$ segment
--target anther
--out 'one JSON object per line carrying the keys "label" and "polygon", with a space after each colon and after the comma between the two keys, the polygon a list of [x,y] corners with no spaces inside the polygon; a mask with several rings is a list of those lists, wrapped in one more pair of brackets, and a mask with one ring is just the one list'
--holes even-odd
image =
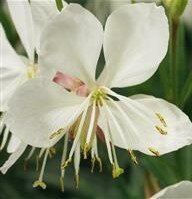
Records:
{"label": "anther", "polygon": [[136,164],[138,164],[137,158],[134,153],[133,150],[129,149],[128,150],[130,157],[131,155],[131,160]]}
{"label": "anther", "polygon": [[158,118],[165,128],[166,126],[167,128],[167,124],[163,116],[159,113],[155,113]]}
{"label": "anther", "polygon": [[33,185],[34,188],[39,187],[43,188],[41,189],[46,189],[47,186],[46,185],[43,181],[40,181],[38,180],[34,182]]}
{"label": "anther", "polygon": [[150,152],[154,154],[155,156],[159,157],[160,155],[159,151],[158,151],[155,149],[151,147],[148,148]]}
{"label": "anther", "polygon": [[156,125],[155,127],[158,132],[163,135],[167,135],[167,131],[163,130],[162,128]]}
{"label": "anther", "polygon": [[62,128],[60,129],[49,136],[49,139],[52,139],[64,133],[64,129]]}
{"label": "anther", "polygon": [[112,173],[113,178],[117,178],[118,177],[123,173],[124,173],[124,170],[117,165],[113,164]]}

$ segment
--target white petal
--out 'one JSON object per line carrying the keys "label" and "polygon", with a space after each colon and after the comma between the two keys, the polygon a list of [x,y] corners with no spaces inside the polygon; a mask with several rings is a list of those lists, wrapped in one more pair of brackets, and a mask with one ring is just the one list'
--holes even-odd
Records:
{"label": "white petal", "polygon": [[103,35],[103,31],[102,26],[98,20],[88,11],[79,5],[77,4],[70,4],[57,16],[53,20],[44,30],[41,36],[40,53],[40,64],[42,73],[46,72],[49,69],[53,70],[54,74],[58,71],[62,72],[73,77],[77,77],[89,85],[94,82],[95,78],[96,65],[99,57],[102,45]]}
{"label": "white petal", "polygon": [[11,153],[15,152],[18,148],[20,146],[21,142],[18,138],[13,135],[12,134],[7,147],[7,152],[10,153]]}
{"label": "white petal", "polygon": [[104,53],[106,61],[106,66],[102,74],[100,81],[104,83],[107,87],[123,87],[135,85],[143,82],[152,76],[157,69],[160,63],[165,56],[167,51],[169,34],[168,21],[162,6],[157,7],[155,3],[139,3],[137,4],[130,4],[123,6],[119,9],[112,13],[109,17],[107,21],[105,29],[104,46]]}
{"label": "white petal", "polygon": [[26,72],[26,67],[25,65],[20,58],[16,53],[10,44],[6,37],[5,33],[1,24],[0,25],[0,111],[4,112],[8,109],[7,105],[8,101],[18,86],[22,84],[27,79]]}
{"label": "white petal", "polygon": [[34,49],[35,45],[34,41],[34,30],[32,16],[31,9],[29,4],[27,0],[14,0],[16,1],[11,0],[7,0],[7,1],[12,19],[15,25],[17,31],[24,46],[29,58],[33,63],[34,59]]}
{"label": "white petal", "polygon": [[[121,148],[138,150],[149,155],[155,155],[148,149],[151,148],[160,153],[160,155],[170,152],[174,151],[184,146],[192,143],[192,124],[188,117],[178,108],[174,105],[164,100],[149,96],[145,96],[141,98],[137,97],[133,100],[124,97],[119,101],[114,102],[124,111],[120,111],[112,102],[108,102],[108,105],[122,131],[125,141],[123,140],[118,131],[117,127],[114,123],[111,118],[109,118],[110,128],[112,132],[114,143]],[[167,125],[166,128],[157,116],[156,113],[160,113],[163,117]],[[156,125],[160,127],[167,132],[167,135],[163,135],[156,129]],[[99,124],[105,133],[106,129],[107,130],[105,126],[101,120]]]}
{"label": "white petal", "polygon": [[177,199],[175,198],[180,199],[188,199],[192,198],[192,182],[190,181],[182,181],[178,183],[167,187],[158,193],[151,197],[151,199]]}
{"label": "white petal", "polygon": [[43,29],[47,24],[48,23],[58,14],[59,14],[59,12],[56,5],[55,0],[46,0],[42,1],[36,0],[31,0],[30,2],[31,6],[32,14],[34,22],[35,34],[37,35],[35,36],[36,42],[36,48],[39,53],[40,38],[40,35]]}
{"label": "white petal", "polygon": [[2,167],[0,167],[0,170],[4,175],[8,170],[20,157],[24,152],[27,146],[28,145],[21,143],[23,144],[20,144],[19,148],[13,153],[9,156],[8,160],[4,163]]}
{"label": "white petal", "polygon": [[55,139],[50,139],[50,135],[51,135],[63,127],[65,132],[66,132],[68,125],[72,122],[78,117],[82,110],[84,106],[84,99],[86,98],[76,96],[75,94],[70,93],[55,83],[44,79],[36,78],[22,85],[16,92],[10,101],[9,105],[8,120],[7,122],[10,128],[11,132],[23,142],[36,147],[41,147],[46,148],[51,146],[60,139],[60,136],[56,136]]}

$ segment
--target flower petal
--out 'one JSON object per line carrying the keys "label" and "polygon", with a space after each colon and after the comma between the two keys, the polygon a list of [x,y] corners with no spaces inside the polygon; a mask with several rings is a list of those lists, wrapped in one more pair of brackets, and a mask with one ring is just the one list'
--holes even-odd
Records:
{"label": "flower petal", "polygon": [[[84,103],[85,98],[76,96],[75,94],[70,93],[55,83],[44,79],[36,78],[22,85],[20,89],[18,89],[10,101],[10,109],[9,109],[7,122],[10,128],[11,132],[23,142],[36,147],[41,147],[46,148],[51,146],[61,138],[66,131],[69,125],[79,116],[81,112],[84,107],[85,101]],[[58,133],[52,140],[51,135],[59,131],[62,133]]]}
{"label": "flower petal", "polygon": [[16,151],[9,156],[8,160],[4,163],[2,167],[0,167],[0,170],[4,175],[8,170],[20,157],[24,152],[27,146],[26,144],[21,143]]}
{"label": "flower petal", "polygon": [[15,25],[17,31],[24,46],[29,58],[33,63],[34,59],[34,53],[35,45],[33,23],[31,9],[29,4],[27,0],[14,0],[16,1],[11,0],[7,0],[8,5],[12,19]]}
{"label": "flower petal", "polygon": [[158,193],[151,197],[151,199],[169,199],[167,198],[171,199],[178,198],[187,199],[191,198],[192,194],[192,182],[188,181],[182,181],[178,183],[167,187]]}
{"label": "flower petal", "polygon": [[165,56],[167,51],[169,34],[168,21],[162,6],[157,7],[155,3],[139,3],[137,4],[130,4],[123,6],[119,9],[112,13],[109,17],[106,23],[104,41],[104,53],[106,61],[106,66],[102,74],[101,73],[100,81],[104,83],[105,86],[112,87],[123,87],[130,86],[142,83],[153,75],[157,69],[160,63]]}
{"label": "flower petal", "polygon": [[40,44],[40,35],[43,29],[51,20],[52,19],[58,14],[59,14],[59,12],[56,5],[55,0],[46,0],[42,1],[36,0],[31,0],[30,2],[31,6],[32,14],[34,22],[35,31],[36,37],[36,46],[37,52],[39,52]]}
{"label": "flower petal", "polygon": [[1,59],[0,64],[0,111],[3,112],[7,110],[8,109],[7,105],[8,101],[18,86],[22,84],[27,79],[26,72],[26,67],[25,65],[10,44],[6,37],[5,33],[1,24],[0,25],[0,55]]}
{"label": "flower petal", "polygon": [[21,142],[18,138],[13,135],[12,134],[7,147],[7,152],[10,153],[12,153],[16,151],[19,146],[20,146]]}
{"label": "flower petal", "polygon": [[[147,96],[142,97],[142,98],[135,96],[133,101],[132,99],[116,95],[121,101],[112,102],[108,102],[108,106],[113,115],[120,128],[123,135],[124,136],[120,136],[120,133],[117,133],[118,129],[113,120],[108,115],[109,119],[108,119],[110,127],[114,142],[114,144],[122,148],[129,149],[138,150],[149,155],[160,155],[174,151],[184,146],[192,143],[192,124],[188,117],[178,108],[174,105],[164,100],[153,97]],[[102,121],[101,120],[99,124],[104,132],[107,130]]]}
{"label": "flower petal", "polygon": [[45,28],[41,36],[40,53],[40,62],[41,70],[43,74],[51,69],[53,75],[58,71],[62,72],[68,75],[79,78],[85,83],[89,85],[94,82],[95,78],[96,65],[99,57],[102,45],[103,35],[103,31],[102,26],[98,20],[88,11],[79,5],[77,4],[70,4],[57,16],[53,19],[51,23]]}

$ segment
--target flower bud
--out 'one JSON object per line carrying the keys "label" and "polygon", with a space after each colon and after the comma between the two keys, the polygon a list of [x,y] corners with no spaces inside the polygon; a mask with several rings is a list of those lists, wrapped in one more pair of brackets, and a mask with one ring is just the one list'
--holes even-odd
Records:
{"label": "flower bud", "polygon": [[163,0],[163,2],[168,11],[170,15],[173,19],[178,19],[183,13],[188,2],[188,0]]}

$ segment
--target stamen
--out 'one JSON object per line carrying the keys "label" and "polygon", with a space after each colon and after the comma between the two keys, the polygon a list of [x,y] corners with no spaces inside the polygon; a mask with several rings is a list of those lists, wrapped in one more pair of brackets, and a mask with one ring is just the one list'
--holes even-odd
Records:
{"label": "stamen", "polygon": [[134,153],[133,150],[129,149],[128,150],[128,151],[131,157],[132,161],[136,164],[138,164],[137,158]]}
{"label": "stamen", "polygon": [[86,117],[89,105],[89,100],[91,95],[91,93],[87,99],[88,99],[88,102],[85,108],[81,117],[80,124],[79,124],[77,132],[74,140],[73,143],[72,147],[69,154],[69,159],[71,159],[75,149],[80,137],[82,130]]}
{"label": "stamen", "polygon": [[93,173],[95,165],[95,159],[96,161],[95,157],[92,157],[91,162],[92,166],[91,164],[91,173]]}
{"label": "stamen", "polygon": [[49,157],[52,158],[56,153],[56,149],[53,147],[52,146],[49,150]]}
{"label": "stamen", "polygon": [[40,170],[39,169],[39,161],[46,150],[47,149],[42,148],[39,153],[39,154],[36,158],[36,171]]}
{"label": "stamen", "polygon": [[96,113],[96,101],[94,101],[93,104],[92,110],[91,117],[90,121],[87,135],[86,140],[86,141],[87,146],[90,142],[92,133],[94,128],[94,124]]}
{"label": "stamen", "polygon": [[70,162],[71,164],[71,159],[68,159],[62,164],[61,169],[66,168],[69,164]]}
{"label": "stamen", "polygon": [[46,189],[46,185],[43,181],[43,176],[45,168],[46,162],[47,162],[47,158],[49,153],[49,149],[46,149],[46,153],[45,153],[43,162],[39,178],[38,180],[34,182],[33,187],[35,188],[39,186],[43,189]]}
{"label": "stamen", "polygon": [[[112,100],[114,99],[112,99],[108,97],[108,98],[113,104],[120,112],[126,119],[126,122],[127,120],[129,126],[133,132],[134,132],[137,137],[143,144],[145,146],[148,148],[147,146],[149,146],[152,144],[148,143],[148,141],[146,140],[145,139],[146,143],[144,143],[142,139],[141,139],[137,129],[136,128],[129,117],[127,115],[123,109],[116,103]],[[119,95],[107,88],[105,89],[107,90],[109,94],[114,95],[112,96],[116,97],[121,100],[121,97],[125,98],[124,97]],[[124,102],[124,100],[121,102],[123,102],[125,106],[129,107],[129,108],[134,110],[132,111],[136,111],[140,116],[140,112],[139,112],[132,106],[128,106],[128,103]],[[141,115],[144,118],[142,119],[146,119],[146,117],[142,112]],[[132,138],[131,137],[130,142],[135,139],[133,135]],[[150,123],[153,125],[155,125],[152,122]],[[133,141],[136,143],[137,141],[138,140]]]}
{"label": "stamen", "polygon": [[75,177],[75,185],[76,189],[79,189],[79,180],[80,182],[79,178],[79,174],[76,174]]}
{"label": "stamen", "polygon": [[80,143],[78,143],[78,144],[75,151],[74,156],[74,161],[75,175],[76,189],[80,188],[79,187],[79,175],[80,161]]}
{"label": "stamen", "polygon": [[111,143],[112,151],[114,162],[113,166],[112,173],[113,178],[119,177],[123,172],[124,174],[124,170],[121,168],[119,166],[116,153],[115,148],[113,142],[114,144],[113,138],[111,133],[110,124],[109,126],[109,122],[107,119],[107,122],[109,133],[111,139]]}
{"label": "stamen", "polygon": [[60,129],[49,136],[49,139],[52,139],[61,135],[65,133],[63,132],[65,132],[63,128]]}
{"label": "stamen", "polygon": [[61,174],[60,181],[61,187],[61,191],[64,192],[64,182],[65,168],[62,167],[62,163],[65,162],[67,154],[68,139],[69,135],[67,132],[64,139],[64,144],[62,157],[61,162]]}
{"label": "stamen", "polygon": [[163,116],[159,113],[155,113],[158,118],[165,128],[166,126],[167,128],[167,124]]}
{"label": "stamen", "polygon": [[162,128],[156,125],[155,127],[158,132],[163,135],[167,135],[167,131],[163,130]]}
{"label": "stamen", "polygon": [[24,163],[24,169],[26,172],[27,168],[27,164],[30,159],[34,153],[35,151],[35,147],[32,147],[27,157],[25,158]]}
{"label": "stamen", "polygon": [[99,172],[102,172],[102,163],[100,158],[99,158],[97,146],[97,137],[95,137],[93,143],[92,150],[92,154],[91,152],[92,157],[91,161],[92,163],[91,172],[93,172],[95,164],[95,162],[96,160],[99,164]]}
{"label": "stamen", "polygon": [[[104,134],[107,148],[109,160],[112,165],[114,164],[112,155],[112,151],[110,143],[109,133],[107,130]],[[99,108],[101,108],[100,105]],[[106,116],[105,117],[106,119]]]}
{"label": "stamen", "polygon": [[98,157],[96,157],[96,159],[99,164],[99,169],[100,167],[99,172],[102,172],[103,171],[102,162],[100,158]]}
{"label": "stamen", "polygon": [[87,159],[87,153],[89,150],[89,145],[86,143],[85,143],[83,151],[84,159]]}
{"label": "stamen", "polygon": [[158,151],[155,149],[151,147],[148,148],[150,152],[154,154],[155,156],[159,157],[160,155],[159,151]]}

